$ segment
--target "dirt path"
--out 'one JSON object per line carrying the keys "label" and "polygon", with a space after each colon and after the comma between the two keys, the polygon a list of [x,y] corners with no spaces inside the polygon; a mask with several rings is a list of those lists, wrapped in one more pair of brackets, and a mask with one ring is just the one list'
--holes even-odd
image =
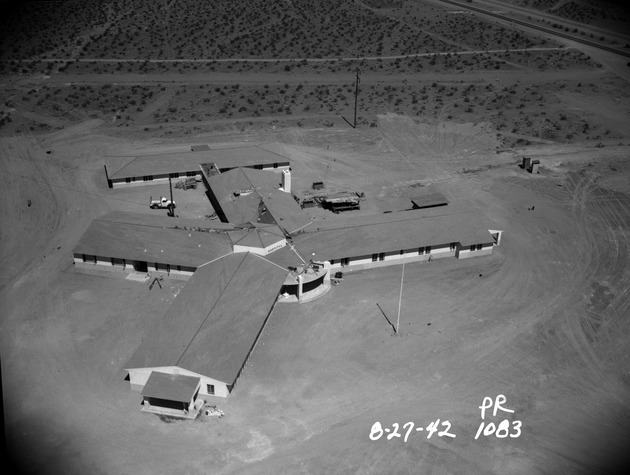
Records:
{"label": "dirt path", "polygon": [[[288,58],[275,58],[271,59],[259,58],[228,58],[206,59],[149,59],[127,58],[47,58],[37,59],[37,61],[54,63],[71,61],[75,62],[94,63],[214,63],[271,63],[300,62],[317,63],[334,61],[335,62],[377,61],[424,57],[451,55],[494,54],[492,53],[551,51],[566,50],[566,48],[560,47],[532,47],[528,48],[509,48],[486,50],[472,50],[468,49],[456,51],[451,51],[428,53],[415,53],[404,55],[371,56],[351,57],[309,58],[304,57]],[[23,59],[19,60],[11,60],[9,61],[25,62],[34,61],[30,59]]]}
{"label": "dirt path", "polygon": [[[112,74],[59,74],[43,79],[34,78],[30,81],[42,82],[49,85],[62,86],[77,84],[125,84],[130,85],[179,83],[184,84],[207,83],[219,85],[227,84],[260,85],[278,83],[301,84],[354,84],[355,72],[341,73],[260,73],[248,75],[237,73],[210,72],[204,73],[176,74],[178,73],[122,74],[112,80]],[[404,81],[439,82],[480,82],[485,80],[543,82],[566,80],[594,81],[606,75],[607,71],[597,70],[587,71],[542,71],[532,75],[524,75],[522,71],[483,71],[467,72],[455,75],[448,73],[401,73],[396,75],[371,71],[361,72],[361,84],[379,83],[399,84]]]}

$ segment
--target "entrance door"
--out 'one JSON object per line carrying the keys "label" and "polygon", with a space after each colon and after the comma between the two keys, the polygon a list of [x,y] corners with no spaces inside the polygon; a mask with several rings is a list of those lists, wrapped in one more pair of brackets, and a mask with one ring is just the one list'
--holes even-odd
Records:
{"label": "entrance door", "polygon": [[133,266],[135,271],[144,273],[148,272],[148,266],[146,261],[134,261],[134,262]]}

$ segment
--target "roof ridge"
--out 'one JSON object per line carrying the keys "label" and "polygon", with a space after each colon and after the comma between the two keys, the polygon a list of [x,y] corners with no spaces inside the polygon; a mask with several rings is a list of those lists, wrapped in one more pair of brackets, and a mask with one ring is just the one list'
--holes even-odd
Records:
{"label": "roof ridge", "polygon": [[189,342],[181,353],[174,366],[178,366],[180,362],[195,339],[201,329],[204,325],[207,320],[215,307],[221,299],[225,291],[229,286],[234,277],[242,265],[245,259],[246,255],[243,257],[225,285],[222,289],[218,297],[214,303],[208,311],[206,316],[203,320],[194,334],[189,340]]}
{"label": "roof ridge", "polygon": [[264,148],[262,145],[274,144],[275,143],[283,145],[276,141],[271,141],[273,142],[267,142],[260,144],[255,145],[256,148],[259,148],[273,154],[286,159],[289,157],[287,157],[267,148]]}
{"label": "roof ridge", "polygon": [[263,260],[279,268],[288,273],[288,270],[277,264],[273,262],[258,254],[257,254],[249,252],[246,254],[250,254]]}
{"label": "roof ridge", "polygon": [[[465,214],[470,214],[469,211],[462,210],[457,212],[451,213],[447,213],[429,216],[412,217],[378,222],[369,222],[337,227],[320,229],[316,231],[312,231],[312,233],[316,233],[320,232],[337,230],[342,229],[349,229],[358,227],[371,226],[382,224],[389,224],[402,222],[413,221],[429,218],[434,218],[450,216],[455,216]],[[368,218],[372,216],[380,216],[378,215],[367,215],[364,217]]]}
{"label": "roof ridge", "polygon": [[208,264],[210,264],[227,256],[233,254],[237,254],[232,251],[232,252],[226,254],[222,256],[216,258],[212,260],[202,264],[197,267],[197,269],[198,269]]}
{"label": "roof ridge", "polygon": [[262,249],[266,249],[264,248],[266,247],[262,239],[261,233],[259,228],[254,228],[253,232],[255,232],[255,235]]}
{"label": "roof ridge", "polygon": [[138,159],[142,157],[140,156],[134,156],[132,160],[128,162],[123,166],[119,169],[110,174],[112,175],[112,176],[120,172],[126,168],[128,166]]}

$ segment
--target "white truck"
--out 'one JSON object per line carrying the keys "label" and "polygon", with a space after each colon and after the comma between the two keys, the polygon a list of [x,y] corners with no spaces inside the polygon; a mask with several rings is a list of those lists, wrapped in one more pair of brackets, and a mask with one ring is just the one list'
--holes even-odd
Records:
{"label": "white truck", "polygon": [[150,199],[150,208],[153,209],[174,209],[176,206],[176,202],[172,201],[167,198],[162,196],[159,200],[153,200],[151,196]]}

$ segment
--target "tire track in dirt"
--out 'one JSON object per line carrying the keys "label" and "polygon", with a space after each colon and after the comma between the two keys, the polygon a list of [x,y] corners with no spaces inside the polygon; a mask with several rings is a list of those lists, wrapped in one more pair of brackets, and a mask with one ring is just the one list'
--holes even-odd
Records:
{"label": "tire track in dirt", "polygon": [[630,200],[627,196],[618,194],[599,188],[590,177],[571,175],[570,180],[575,183],[576,191],[574,207],[594,218],[595,222],[587,223],[582,214],[582,223],[589,231],[593,246],[598,251],[592,264],[596,268],[593,273],[591,287],[603,284],[609,289],[600,300],[594,302],[595,291],[583,297],[583,310],[580,320],[580,328],[572,328],[573,335],[579,335],[581,347],[587,347],[589,357],[600,370],[607,370],[626,377],[630,368],[627,357],[629,346],[627,337],[630,333],[630,325],[624,317],[628,315],[630,304],[630,278],[628,268],[628,258],[630,251],[630,217],[620,211],[630,209]]}
{"label": "tire track in dirt", "polygon": [[[21,274],[41,258],[38,254],[54,232],[58,229],[61,220],[60,200],[48,182],[49,177],[56,172],[41,163],[43,152],[36,144],[35,138],[22,137],[2,140],[0,147],[0,155],[4,163],[1,173],[3,203],[6,211],[2,218],[2,259],[5,263],[11,261],[14,265],[9,266],[3,274],[0,283],[0,289]],[[26,241],[31,252],[23,252]]]}

